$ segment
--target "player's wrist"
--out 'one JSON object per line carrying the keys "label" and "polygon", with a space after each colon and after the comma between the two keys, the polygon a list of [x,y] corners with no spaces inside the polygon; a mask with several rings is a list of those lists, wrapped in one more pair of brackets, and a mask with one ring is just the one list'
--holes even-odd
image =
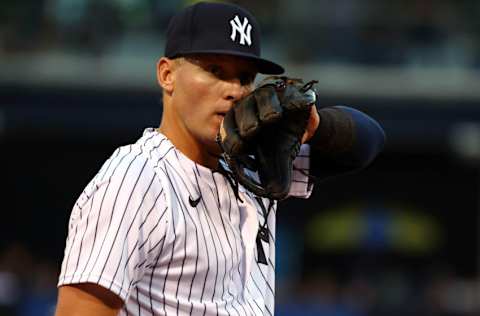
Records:
{"label": "player's wrist", "polygon": [[320,117],[317,110],[314,104],[311,108],[310,116],[307,125],[304,135],[303,135],[301,143],[303,144],[309,141],[315,134],[320,124]]}

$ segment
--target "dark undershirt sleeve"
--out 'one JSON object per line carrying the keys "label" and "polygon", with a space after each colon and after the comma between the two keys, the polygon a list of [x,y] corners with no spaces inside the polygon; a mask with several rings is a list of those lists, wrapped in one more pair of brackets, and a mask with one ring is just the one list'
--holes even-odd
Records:
{"label": "dark undershirt sleeve", "polygon": [[369,165],[384,148],[385,140],[385,135],[384,131],[377,121],[364,113],[355,109],[344,106],[336,106],[319,109],[320,121],[320,125],[312,139],[308,142],[312,149],[312,166],[311,171],[313,175],[321,180],[330,177],[362,169]]}

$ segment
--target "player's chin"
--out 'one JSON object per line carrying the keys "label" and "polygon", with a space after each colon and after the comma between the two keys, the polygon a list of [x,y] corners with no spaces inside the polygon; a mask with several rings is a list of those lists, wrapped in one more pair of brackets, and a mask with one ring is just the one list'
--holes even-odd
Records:
{"label": "player's chin", "polygon": [[214,129],[208,136],[204,144],[207,148],[208,152],[212,154],[219,155],[222,153],[221,147],[217,141],[217,136],[219,131],[218,129]]}
{"label": "player's chin", "polygon": [[215,141],[209,141],[209,142],[205,144],[207,152],[212,156],[220,156],[222,152],[220,145]]}

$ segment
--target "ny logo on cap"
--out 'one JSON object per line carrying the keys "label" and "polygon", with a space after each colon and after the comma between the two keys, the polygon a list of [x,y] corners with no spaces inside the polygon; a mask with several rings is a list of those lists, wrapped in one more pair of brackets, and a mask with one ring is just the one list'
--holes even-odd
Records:
{"label": "ny logo on cap", "polygon": [[251,45],[251,31],[252,27],[249,23],[248,19],[244,16],[243,25],[239,18],[237,14],[234,19],[230,20],[230,23],[232,28],[232,32],[230,37],[232,41],[235,41],[237,35],[237,31],[240,35],[240,39],[239,42],[241,45],[245,45],[245,41],[250,47]]}

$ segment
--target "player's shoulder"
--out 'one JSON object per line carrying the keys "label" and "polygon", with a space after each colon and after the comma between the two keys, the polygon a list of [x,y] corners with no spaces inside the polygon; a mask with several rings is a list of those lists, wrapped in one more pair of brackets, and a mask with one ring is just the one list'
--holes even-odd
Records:
{"label": "player's shoulder", "polygon": [[97,192],[103,188],[110,188],[107,192],[116,192],[111,188],[129,187],[133,187],[136,191],[141,192],[152,189],[159,190],[163,187],[161,179],[162,172],[158,172],[158,168],[161,167],[160,158],[166,151],[168,154],[168,148],[172,146],[170,142],[163,141],[166,137],[152,129],[147,129],[139,139],[134,143],[118,147],[104,163],[93,179],[89,182],[83,191],[77,202],[80,206],[84,204]]}
{"label": "player's shoulder", "polygon": [[112,154],[105,164],[111,166],[111,165],[118,166],[117,168],[147,168],[154,169],[158,166],[161,159],[167,155],[173,147],[173,146],[164,135],[152,128],[148,128],[144,132],[142,136],[134,143],[118,147]]}
{"label": "player's shoulder", "polygon": [[147,158],[157,163],[161,160],[165,158],[171,153],[173,152],[174,146],[167,137],[155,129],[153,128],[147,128],[143,133],[142,137],[135,143],[136,148],[141,151],[143,155]]}

